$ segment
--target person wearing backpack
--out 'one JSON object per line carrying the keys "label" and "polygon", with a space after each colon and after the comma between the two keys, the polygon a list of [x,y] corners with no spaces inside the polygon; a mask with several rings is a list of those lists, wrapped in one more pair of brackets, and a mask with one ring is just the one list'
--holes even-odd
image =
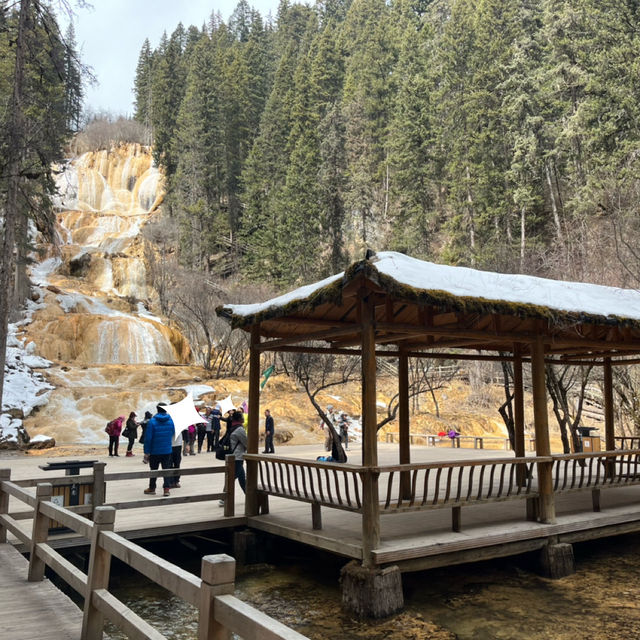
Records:
{"label": "person wearing backpack", "polygon": [[[228,427],[227,431],[220,442],[228,437],[229,447],[229,453],[235,457],[235,477],[238,481],[243,492],[245,494],[246,482],[246,476],[244,466],[244,454],[246,453],[248,445],[247,434],[244,428],[244,417],[242,412],[235,410],[228,420]],[[219,500],[219,506],[224,506],[224,500]],[[223,490],[226,493],[226,484]]]}
{"label": "person wearing backpack", "polygon": [[[157,413],[149,422],[145,433],[144,452],[143,462],[149,464],[150,470],[155,471],[161,466],[163,470],[171,468],[172,448],[175,430],[173,420],[165,410],[166,403],[162,402],[157,405]],[[155,495],[156,491],[157,478],[152,476],[149,480],[149,487],[144,490],[144,494]],[[163,493],[165,497],[169,496],[172,479],[167,476],[163,476]]]}
{"label": "person wearing backpack", "polygon": [[108,444],[109,457],[114,456],[118,457],[118,452],[119,440],[122,429],[122,424],[125,419],[125,416],[121,416],[109,422],[108,421],[105,431],[109,436],[109,446]]}

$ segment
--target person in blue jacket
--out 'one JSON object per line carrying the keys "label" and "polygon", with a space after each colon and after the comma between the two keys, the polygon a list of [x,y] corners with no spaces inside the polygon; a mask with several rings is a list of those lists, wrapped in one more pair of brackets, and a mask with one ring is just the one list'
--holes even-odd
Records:
{"label": "person in blue jacket", "polygon": [[[172,443],[174,435],[174,424],[171,417],[164,408],[167,404],[162,402],[157,405],[158,413],[150,419],[145,430],[144,449],[144,462],[149,464],[151,471],[157,470],[160,466],[164,469],[170,469],[172,464]],[[149,487],[144,490],[145,494],[155,495],[157,478],[152,476],[149,480]],[[164,476],[163,481],[163,496],[170,496],[171,478]]]}

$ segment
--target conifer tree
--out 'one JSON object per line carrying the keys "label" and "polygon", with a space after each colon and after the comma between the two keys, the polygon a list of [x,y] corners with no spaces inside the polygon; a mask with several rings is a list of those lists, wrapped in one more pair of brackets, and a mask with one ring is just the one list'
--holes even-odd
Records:
{"label": "conifer tree", "polygon": [[149,40],[145,38],[139,55],[134,82],[134,118],[143,124],[147,127],[151,127],[153,103],[152,100],[152,88],[153,56]]}

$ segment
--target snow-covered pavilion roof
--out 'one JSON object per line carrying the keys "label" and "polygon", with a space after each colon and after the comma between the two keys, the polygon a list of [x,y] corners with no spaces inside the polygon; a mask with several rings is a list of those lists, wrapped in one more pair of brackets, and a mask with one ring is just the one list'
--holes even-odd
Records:
{"label": "snow-covered pavilion roof", "polygon": [[[298,335],[301,340],[320,339],[324,331],[333,346],[357,344],[357,297],[364,287],[376,297],[376,339],[383,342],[408,345],[412,348],[456,347],[503,350],[511,350],[514,342],[523,343],[540,333],[544,334],[551,351],[598,352],[600,348],[616,352],[640,352],[640,291],[582,283],[552,280],[524,275],[503,274],[431,263],[393,252],[382,252],[352,264],[346,271],[259,304],[227,305],[218,309],[218,314],[230,320],[234,326],[247,329],[258,322],[263,336],[290,340]],[[344,329],[339,339],[329,335],[332,329]],[[350,322],[355,335],[344,337]]]}

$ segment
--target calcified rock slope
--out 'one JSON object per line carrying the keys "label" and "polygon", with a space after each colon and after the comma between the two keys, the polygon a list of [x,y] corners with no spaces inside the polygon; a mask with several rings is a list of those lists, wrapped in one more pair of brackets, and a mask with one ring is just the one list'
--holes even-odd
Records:
{"label": "calcified rock slope", "polygon": [[47,245],[40,247],[44,260],[32,269],[32,279],[39,292],[41,303],[25,333],[26,342],[33,341],[37,354],[54,362],[46,377],[56,386],[47,405],[24,423],[31,435],[43,434],[55,437],[58,442],[92,442],[104,439],[103,429],[106,420],[133,410],[137,412],[154,405],[160,396],[167,398],[166,388],[178,379],[191,380],[190,373],[175,366],[189,363],[189,347],[182,335],[154,313],[155,293],[148,285],[141,229],[157,212],[163,197],[163,176],[153,164],[149,150],[138,145],[124,145],[112,150],[86,153],[64,167],[57,180],[60,193],[57,203],[59,250]]}

